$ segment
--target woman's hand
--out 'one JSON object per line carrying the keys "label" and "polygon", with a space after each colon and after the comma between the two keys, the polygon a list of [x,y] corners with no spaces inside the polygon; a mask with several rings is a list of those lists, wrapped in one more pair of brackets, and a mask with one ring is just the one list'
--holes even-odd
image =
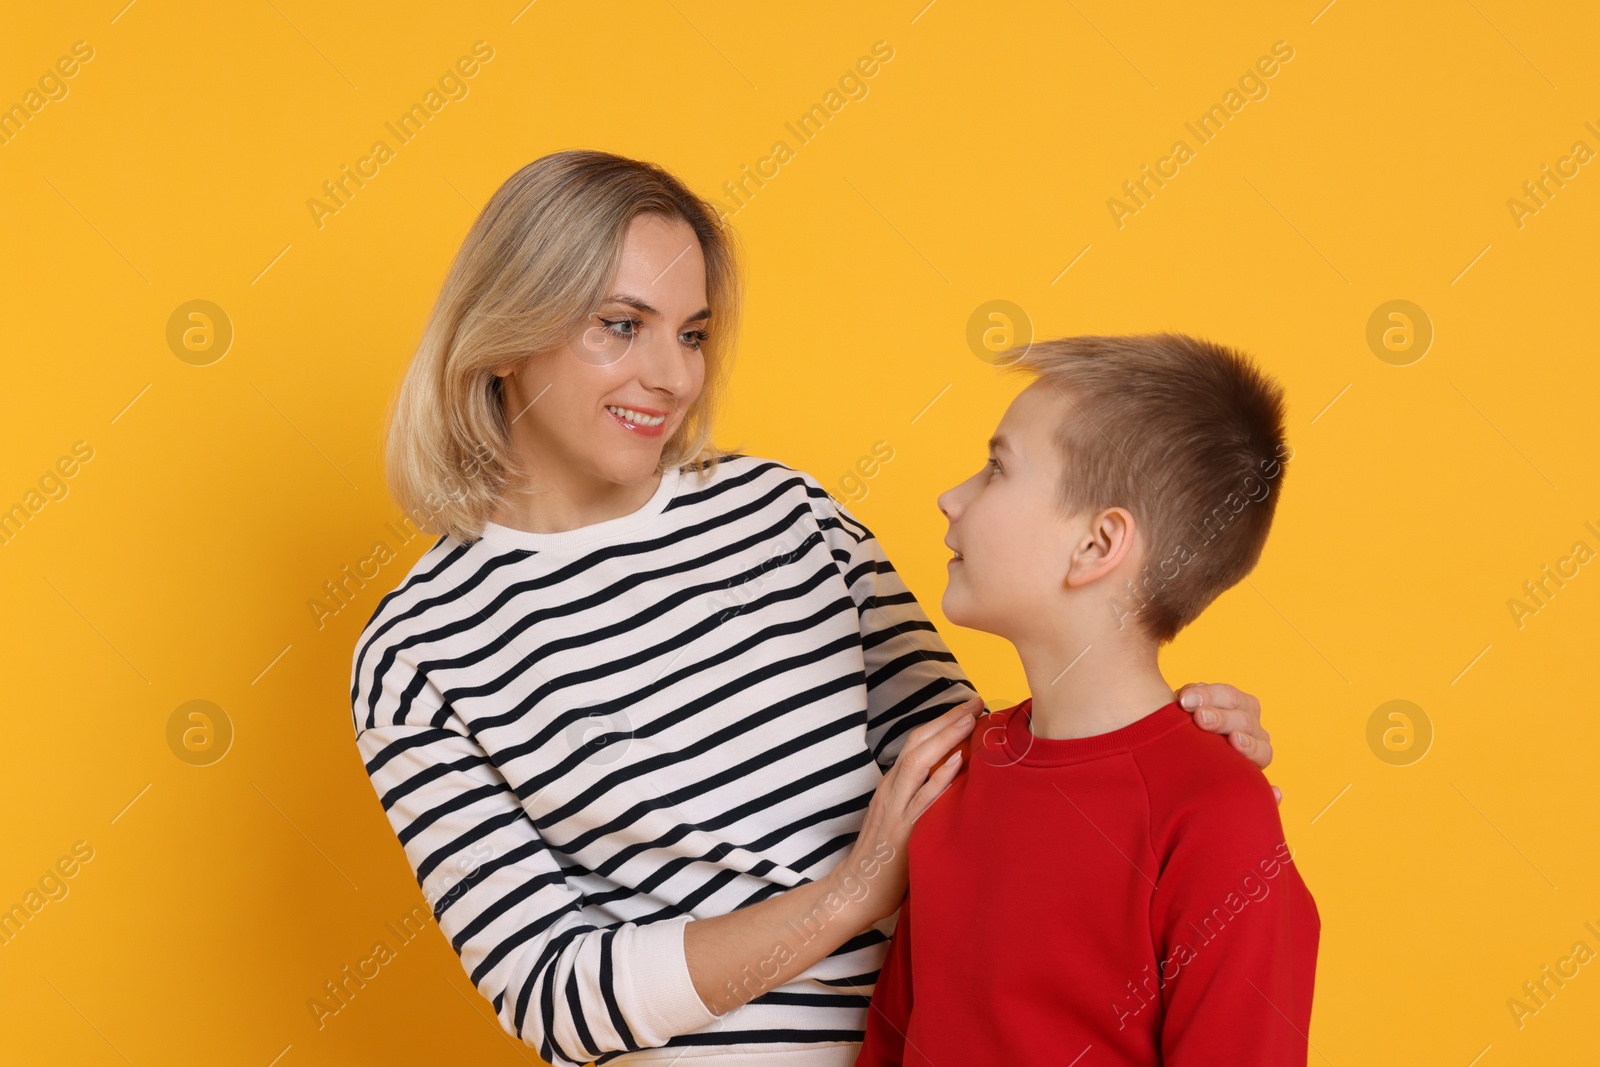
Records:
{"label": "woman's hand", "polygon": [[[1197,724],[1208,731],[1228,734],[1231,745],[1263,770],[1271,761],[1273,753],[1269,735],[1261,725],[1260,706],[1256,697],[1225,683],[1190,683],[1179,688],[1176,693],[1180,706],[1193,714]],[[1281,801],[1281,791],[1274,785],[1274,794]]]}
{"label": "woman's hand", "polygon": [[873,922],[893,914],[900,905],[909,886],[908,841],[915,821],[949,785],[961,767],[961,752],[945,759],[970,733],[983,704],[977,697],[910,731],[896,761],[878,785],[869,804],[861,830],[848,856],[829,873],[839,892],[856,903]]}
{"label": "woman's hand", "polygon": [[846,943],[896,911],[904,900],[908,884],[908,843],[913,823],[955,777],[962,761],[944,758],[969,735],[982,702],[975,698],[910,731],[899,756],[874,791],[861,830],[848,855],[823,877],[805,882],[727,914],[691,921],[684,926],[684,955],[695,990],[707,1009],[719,1016],[748,1001],[797,978]]}

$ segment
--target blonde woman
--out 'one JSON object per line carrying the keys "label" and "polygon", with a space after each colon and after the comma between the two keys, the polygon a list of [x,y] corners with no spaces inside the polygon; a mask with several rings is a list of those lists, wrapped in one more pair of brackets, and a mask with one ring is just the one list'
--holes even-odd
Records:
{"label": "blonde woman", "polygon": [[[850,1065],[862,1039],[868,1002],[906,885],[905,846],[913,823],[960,769],[950,750],[980,724],[981,701],[871,533],[808,475],[773,460],[720,451],[711,443],[712,420],[729,371],[741,296],[732,236],[714,209],[660,167],[603,153],[577,150],[543,157],[514,174],[491,198],[457,254],[389,417],[387,463],[391,492],[417,525],[440,536],[368,621],[353,656],[352,712],[360,756],[441,929],[504,1027],[552,1063]],[[1272,755],[1253,697],[1219,685],[1184,687],[1207,723],[1263,767]]]}

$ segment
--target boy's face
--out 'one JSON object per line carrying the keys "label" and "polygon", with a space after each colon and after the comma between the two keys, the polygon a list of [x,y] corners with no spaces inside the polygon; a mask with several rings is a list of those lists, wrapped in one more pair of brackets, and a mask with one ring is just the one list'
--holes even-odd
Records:
{"label": "boy's face", "polygon": [[943,613],[953,623],[1009,637],[1036,624],[1044,624],[1063,589],[1074,546],[1085,525],[1081,517],[1063,516],[1054,502],[1062,474],[1062,461],[1052,435],[1063,419],[1073,417],[1071,404],[1046,383],[1034,382],[1015,397],[998,426],[985,468],[939,497],[938,506],[950,522],[946,543],[959,556],[948,564],[949,581],[942,600]]}

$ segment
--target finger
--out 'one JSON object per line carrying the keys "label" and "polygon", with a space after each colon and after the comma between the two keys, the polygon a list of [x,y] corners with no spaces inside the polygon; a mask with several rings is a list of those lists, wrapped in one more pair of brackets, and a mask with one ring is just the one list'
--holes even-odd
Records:
{"label": "finger", "polygon": [[1179,703],[1187,710],[1194,711],[1203,707],[1209,707],[1221,711],[1240,709],[1251,711],[1259,717],[1259,706],[1254,697],[1227,683],[1191,683],[1178,690]]}
{"label": "finger", "polygon": [[971,714],[957,714],[958,709],[953,709],[951,713],[918,727],[910,733],[902,750],[901,760],[909,757],[912,762],[923,761],[926,769],[947,753],[955,740],[971,730],[978,718]]}
{"label": "finger", "polygon": [[925,789],[934,786],[941,788],[955,777],[964,761],[965,753],[963,748],[957,747],[935,768],[931,771],[926,782],[918,792],[919,797]]}
{"label": "finger", "polygon": [[1280,788],[1276,786],[1271,786],[1274,795],[1276,800],[1281,806],[1282,798],[1282,792]]}
{"label": "finger", "polygon": [[982,697],[974,697],[949,709],[935,718],[916,727],[907,737],[907,747],[917,743],[948,725],[964,718],[971,719],[975,717],[974,713],[983,709]]}
{"label": "finger", "polygon": [[1264,742],[1271,739],[1262,727],[1259,701],[1252,695],[1225,683],[1197,683],[1183,687],[1178,693],[1178,703],[1194,714],[1197,722],[1206,729],[1221,733],[1236,730],[1243,730]]}
{"label": "finger", "polygon": [[945,714],[956,716],[966,715],[971,716],[982,711],[984,707],[984,702],[982,696],[975,696],[952,709]]}
{"label": "finger", "polygon": [[963,763],[963,752],[959,748],[952,756],[936,769],[922,788],[918,790],[907,810],[907,820],[913,822],[937,799],[953,780]]}
{"label": "finger", "polygon": [[896,772],[894,785],[889,787],[891,802],[896,810],[904,810],[910,803],[916,792],[927,780],[935,765],[949,754],[974,728],[977,719],[971,716],[964,716],[950,722],[937,731],[919,736],[920,727],[909,738],[894,766]]}
{"label": "finger", "polygon": [[1235,748],[1256,764],[1260,768],[1264,768],[1270,763],[1272,756],[1272,749],[1270,743],[1258,739],[1242,731],[1236,731],[1230,734],[1230,740]]}
{"label": "finger", "polygon": [[1246,694],[1234,686],[1224,683],[1210,683],[1205,686],[1206,697],[1202,705],[1209,705],[1219,709],[1226,710],[1244,707]]}
{"label": "finger", "polygon": [[1243,732],[1260,741],[1270,741],[1270,737],[1261,726],[1259,717],[1248,709],[1236,708],[1220,708],[1209,705],[1205,705],[1195,712],[1195,719],[1204,728],[1218,733]]}

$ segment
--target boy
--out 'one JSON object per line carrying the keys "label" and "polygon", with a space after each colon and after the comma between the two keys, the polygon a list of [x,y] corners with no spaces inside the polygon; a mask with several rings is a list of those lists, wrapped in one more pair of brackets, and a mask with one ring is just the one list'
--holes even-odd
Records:
{"label": "boy", "polygon": [[1006,366],[1035,376],[1001,419],[985,469],[939,498],[954,556],[942,607],[950,621],[1006,637],[1018,649],[1032,697],[980,719],[965,745],[964,768],[919,819],[909,843],[910,888],[873,996],[859,1064],[1167,1064],[1305,1064],[1320,918],[1291,859],[1270,787],[1258,769],[1218,740],[1192,728],[1158,668],[1158,649],[1255,566],[1264,544],[1290,452],[1284,441],[1282,389],[1237,352],[1184,335],[1078,337],[1036,343]]}

